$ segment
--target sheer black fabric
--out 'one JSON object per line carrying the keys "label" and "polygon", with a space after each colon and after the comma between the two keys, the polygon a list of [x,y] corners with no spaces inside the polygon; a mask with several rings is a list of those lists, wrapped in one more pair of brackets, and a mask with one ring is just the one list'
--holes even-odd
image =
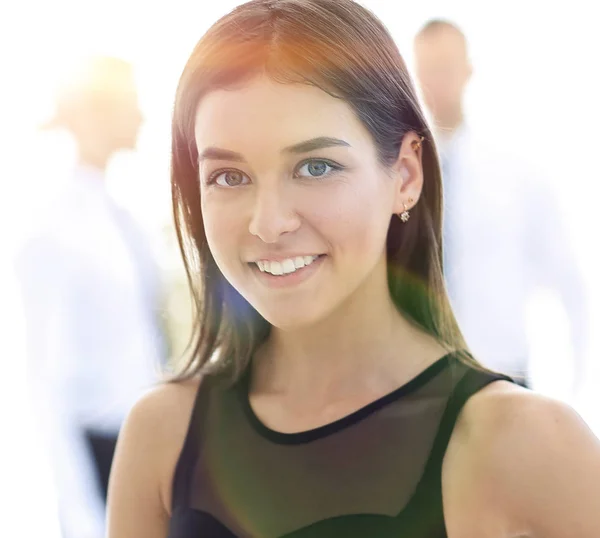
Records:
{"label": "sheer black fabric", "polygon": [[476,370],[458,361],[454,355],[447,355],[405,385],[346,417],[320,428],[300,433],[284,434],[269,429],[255,416],[248,402],[248,380],[244,379],[233,388],[226,388],[213,379],[206,379],[199,390],[188,433],[176,470],[173,483],[173,511],[168,538],[263,538],[370,537],[445,538],[446,534],[442,511],[441,473],[443,457],[460,409],[470,396],[491,382],[505,377]]}

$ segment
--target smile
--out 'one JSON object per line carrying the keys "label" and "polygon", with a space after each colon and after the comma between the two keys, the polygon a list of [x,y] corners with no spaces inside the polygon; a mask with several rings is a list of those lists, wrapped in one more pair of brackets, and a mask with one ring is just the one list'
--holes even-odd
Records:
{"label": "smile", "polygon": [[316,255],[308,255],[306,256],[297,256],[293,258],[289,258],[278,261],[272,260],[260,260],[256,262],[256,265],[261,272],[270,274],[275,276],[279,276],[291,274],[305,267],[309,266],[317,260],[320,257]]}

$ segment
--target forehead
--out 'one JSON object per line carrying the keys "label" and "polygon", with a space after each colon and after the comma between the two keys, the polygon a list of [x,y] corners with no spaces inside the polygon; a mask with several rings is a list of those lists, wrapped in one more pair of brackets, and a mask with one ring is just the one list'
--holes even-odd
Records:
{"label": "forehead", "polygon": [[419,36],[415,42],[415,52],[417,61],[423,62],[437,60],[447,60],[459,58],[466,58],[466,43],[464,38],[457,30],[449,28],[439,28]]}
{"label": "forehead", "polygon": [[213,90],[202,99],[196,111],[195,134],[197,147],[216,146],[242,152],[247,147],[259,145],[265,149],[283,148],[318,136],[330,136],[344,139],[353,146],[370,143],[370,135],[349,105],[344,101],[333,97],[318,88],[305,84],[283,84],[275,82],[265,76],[253,79],[239,88]]}

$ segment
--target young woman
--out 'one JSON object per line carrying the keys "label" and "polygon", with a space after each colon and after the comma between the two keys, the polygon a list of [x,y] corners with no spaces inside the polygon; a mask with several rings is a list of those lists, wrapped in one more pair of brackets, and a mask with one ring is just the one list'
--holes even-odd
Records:
{"label": "young woman", "polygon": [[133,409],[119,440],[109,499],[109,538],[353,537],[466,538],[529,536],[595,538],[600,535],[600,448],[597,441],[571,409],[520,388],[501,375],[486,371],[468,354],[445,295],[441,262],[441,188],[436,149],[402,58],[385,28],[371,13],[350,0],[254,0],[235,9],[209,29],[191,55],[178,87],[173,122],[172,176],[174,209],[191,284],[196,293],[199,312],[194,352],[177,379],[150,393]]}

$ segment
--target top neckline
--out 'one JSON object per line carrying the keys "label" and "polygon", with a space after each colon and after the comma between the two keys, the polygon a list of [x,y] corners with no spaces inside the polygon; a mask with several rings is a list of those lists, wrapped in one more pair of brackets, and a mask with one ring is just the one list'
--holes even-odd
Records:
{"label": "top neckline", "polygon": [[308,443],[323,438],[357,423],[387,405],[414,392],[445,369],[454,353],[450,352],[437,360],[420,373],[404,384],[391,392],[382,396],[345,416],[324,425],[308,430],[298,432],[286,433],[274,430],[264,424],[255,413],[249,401],[250,367],[240,380],[239,391],[241,403],[246,416],[254,430],[263,437],[274,443],[289,445],[294,445]]}

